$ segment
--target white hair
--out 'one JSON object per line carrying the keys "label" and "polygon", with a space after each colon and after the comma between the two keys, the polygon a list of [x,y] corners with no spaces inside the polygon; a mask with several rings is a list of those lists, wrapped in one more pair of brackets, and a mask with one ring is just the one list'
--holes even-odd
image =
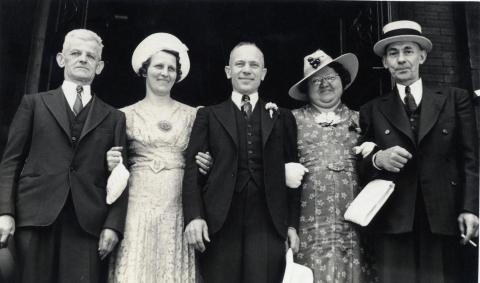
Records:
{"label": "white hair", "polygon": [[96,42],[100,50],[100,57],[102,52],[103,47],[102,40],[95,32],[85,29],[76,29],[67,33],[64,40],[62,52],[66,52],[65,51],[68,47],[70,43],[71,39],[75,38],[80,39],[87,41],[92,41]]}

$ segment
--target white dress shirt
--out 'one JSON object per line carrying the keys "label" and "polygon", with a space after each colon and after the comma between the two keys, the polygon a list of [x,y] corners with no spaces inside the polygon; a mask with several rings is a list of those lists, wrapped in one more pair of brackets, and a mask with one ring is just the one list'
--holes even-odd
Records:
{"label": "white dress shirt", "polygon": [[[410,91],[415,101],[417,106],[420,105],[421,99],[422,101],[423,87],[421,78],[410,85]],[[397,83],[396,85],[402,102],[405,103],[405,99],[404,101],[405,95],[406,97],[405,90],[406,86]]]}
{"label": "white dress shirt", "polygon": [[[71,110],[73,111],[73,106],[75,102],[77,94],[76,87],[77,89],[77,84],[74,83],[69,81],[64,81],[62,85],[62,89],[66,99],[69,105]],[[82,103],[85,108],[87,104],[92,98],[90,85],[83,85],[83,91],[81,97]]]}
{"label": "white dress shirt", "polygon": [[[231,98],[235,105],[241,110],[242,102],[242,98],[243,94],[240,93],[234,90],[233,92],[232,90],[232,94]],[[252,113],[258,101],[259,97],[258,91],[254,93],[248,95],[250,98],[250,102],[252,106]]]}

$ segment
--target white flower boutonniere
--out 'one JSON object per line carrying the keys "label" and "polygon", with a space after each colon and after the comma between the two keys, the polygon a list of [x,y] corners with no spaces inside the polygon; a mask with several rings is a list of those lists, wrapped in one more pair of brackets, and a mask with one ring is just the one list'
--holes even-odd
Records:
{"label": "white flower boutonniere", "polygon": [[270,118],[273,118],[273,113],[278,111],[278,107],[275,103],[270,102],[266,103],[265,108],[265,109],[269,111]]}

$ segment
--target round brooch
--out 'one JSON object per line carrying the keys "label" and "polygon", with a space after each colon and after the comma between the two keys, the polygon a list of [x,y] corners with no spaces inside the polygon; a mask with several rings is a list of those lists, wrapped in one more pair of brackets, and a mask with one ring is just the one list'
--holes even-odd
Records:
{"label": "round brooch", "polygon": [[164,131],[168,131],[171,130],[172,126],[170,122],[165,120],[162,120],[158,122],[158,125],[160,129]]}

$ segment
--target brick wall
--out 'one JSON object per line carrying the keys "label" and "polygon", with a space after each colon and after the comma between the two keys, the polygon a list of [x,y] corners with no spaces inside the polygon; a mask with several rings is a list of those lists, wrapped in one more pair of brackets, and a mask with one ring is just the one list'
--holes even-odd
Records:
{"label": "brick wall", "polygon": [[467,3],[465,8],[466,14],[466,18],[468,41],[468,46],[470,57],[469,64],[471,69],[472,85],[474,90],[480,89],[480,3]]}
{"label": "brick wall", "polygon": [[[428,54],[426,63],[421,68],[421,76],[426,84],[441,85],[449,85],[467,88],[471,87],[471,79],[469,83],[465,81],[465,76],[468,69],[465,65],[467,53],[465,54],[466,43],[465,38],[460,30],[462,25],[458,20],[456,15],[461,7],[462,3],[443,2],[411,2],[409,3],[399,3],[397,13],[398,19],[414,20],[422,26],[422,30],[425,36],[431,40],[433,44],[433,50]],[[468,73],[467,77],[471,76]]]}

